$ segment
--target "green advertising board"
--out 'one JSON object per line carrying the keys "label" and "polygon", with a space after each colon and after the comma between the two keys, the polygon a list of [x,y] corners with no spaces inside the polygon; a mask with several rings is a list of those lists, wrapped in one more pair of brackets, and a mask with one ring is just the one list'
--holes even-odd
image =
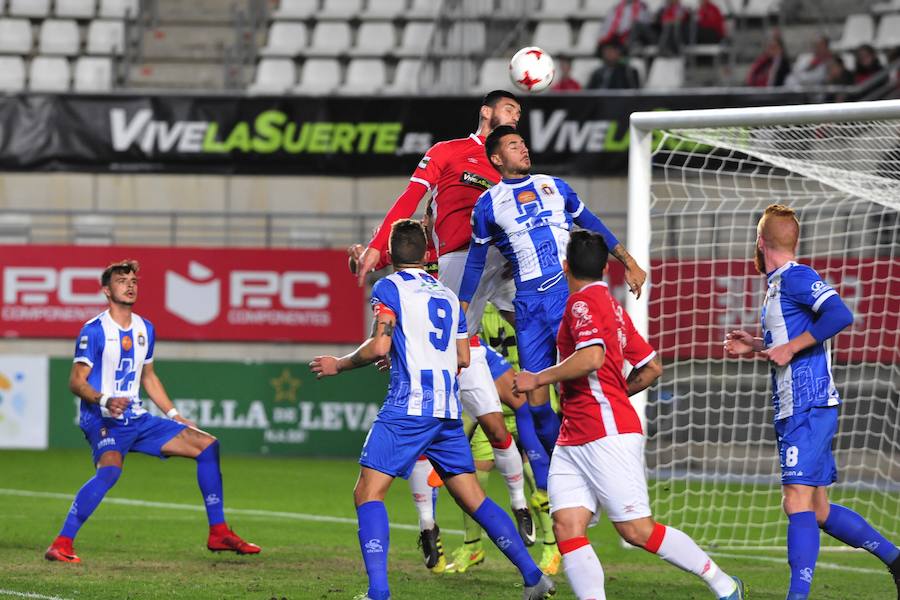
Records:
{"label": "green advertising board", "polygon": [[[181,414],[221,440],[223,452],[257,454],[351,457],[358,456],[365,437],[382,403],[389,377],[373,367],[358,369],[335,378],[317,380],[305,363],[257,363],[159,360],[154,361],[155,369]],[[49,446],[59,448],[88,448],[78,425],[79,402],[68,389],[71,359],[50,359],[50,407]],[[146,406],[153,411],[152,402],[144,395]]]}

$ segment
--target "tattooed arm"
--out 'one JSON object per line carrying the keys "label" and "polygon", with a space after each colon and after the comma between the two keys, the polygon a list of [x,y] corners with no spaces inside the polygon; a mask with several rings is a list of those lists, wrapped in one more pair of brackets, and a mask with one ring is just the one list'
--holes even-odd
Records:
{"label": "tattooed arm", "polygon": [[641,367],[632,369],[629,374],[626,381],[628,395],[631,396],[647,388],[660,377],[663,371],[661,360],[657,355]]}
{"label": "tattooed arm", "polygon": [[646,272],[640,267],[632,256],[628,252],[621,243],[611,249],[610,253],[623,264],[626,270],[625,278],[631,292],[634,293],[636,298],[639,298],[641,294],[641,289],[647,277]]}
{"label": "tattooed arm", "polygon": [[396,325],[396,317],[391,311],[384,311],[376,313],[370,337],[353,352],[341,358],[330,356],[318,356],[308,364],[312,371],[317,374],[317,378],[332,376],[344,371],[357,368],[371,363],[386,355],[390,352],[393,332]]}

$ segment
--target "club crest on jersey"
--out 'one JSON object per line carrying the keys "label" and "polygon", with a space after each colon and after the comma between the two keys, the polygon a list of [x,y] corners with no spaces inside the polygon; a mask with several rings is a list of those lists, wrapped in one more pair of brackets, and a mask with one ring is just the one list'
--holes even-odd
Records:
{"label": "club crest on jersey", "polygon": [[107,429],[105,427],[101,427],[99,431],[99,434],[101,438],[103,438],[107,437],[108,433]]}
{"label": "club crest on jersey", "polygon": [[494,186],[496,184],[485,177],[484,177],[475,173],[464,171],[461,175],[459,182],[486,190]]}
{"label": "club crest on jersey", "polygon": [[516,200],[521,204],[526,204],[532,202],[536,200],[537,196],[533,191],[529,190],[525,190],[516,196]]}
{"label": "club crest on jersey", "polygon": [[547,183],[541,185],[541,192],[545,195],[549,196],[553,194],[553,190]]}
{"label": "club crest on jersey", "polygon": [[123,350],[127,352],[131,350],[133,346],[133,342],[131,337],[127,335],[122,337],[121,344]]}
{"label": "club crest on jersey", "polygon": [[576,327],[581,327],[587,325],[590,317],[590,312],[588,304],[584,301],[578,300],[572,306],[571,313],[577,320]]}
{"label": "club crest on jersey", "polygon": [[146,343],[146,339],[145,337],[142,333],[138,335],[138,345],[143,347]]}
{"label": "club crest on jersey", "polygon": [[429,156],[425,156],[419,161],[418,165],[418,169],[425,169],[432,158]]}

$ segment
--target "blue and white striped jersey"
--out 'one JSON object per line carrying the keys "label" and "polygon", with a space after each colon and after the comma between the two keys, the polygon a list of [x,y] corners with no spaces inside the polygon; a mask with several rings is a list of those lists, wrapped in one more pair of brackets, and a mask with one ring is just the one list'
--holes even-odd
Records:
{"label": "blue and white striped jersey", "polygon": [[566,288],[562,267],[571,228],[573,224],[602,234],[610,250],[619,243],[610,230],[587,208],[568,184],[561,179],[544,175],[530,175],[519,179],[505,179],[482,194],[477,201],[472,213],[472,239],[459,296],[461,301],[470,302],[476,291],[483,271],[488,245],[495,244],[506,259],[513,265],[517,294],[537,293]]}
{"label": "blue and white striped jersey", "polygon": [[[140,398],[140,384],[143,365],[152,362],[155,339],[155,331],[153,325],[136,314],[132,314],[131,328],[123,329],[111,318],[108,310],[84,324],[76,343],[74,362],[87,364],[91,369],[87,382],[101,393],[113,397],[126,397],[131,399],[131,404],[118,419],[122,420],[138,417],[146,413]],[[100,424],[101,418],[111,418],[109,411],[96,404],[82,401],[80,422],[83,429]]]}
{"label": "blue and white striped jersey", "polygon": [[[789,262],[768,275],[768,288],[761,314],[761,322],[765,347],[770,348],[784,344],[810,329],[822,304],[838,292],[825,282],[813,268],[793,262]],[[773,366],[771,372],[773,401],[776,421],[807,411],[812,407],[833,406],[840,404],[840,397],[835,386],[831,369],[830,338],[794,355],[790,363],[783,367]]]}
{"label": "blue and white striped jersey", "polygon": [[390,310],[396,317],[396,326],[392,335],[390,384],[382,411],[406,415],[456,419],[461,417],[457,377],[458,365],[456,339],[467,339],[467,326],[457,298],[452,291],[422,269],[411,268],[398,271],[379,280],[373,287],[371,302],[377,310]]}

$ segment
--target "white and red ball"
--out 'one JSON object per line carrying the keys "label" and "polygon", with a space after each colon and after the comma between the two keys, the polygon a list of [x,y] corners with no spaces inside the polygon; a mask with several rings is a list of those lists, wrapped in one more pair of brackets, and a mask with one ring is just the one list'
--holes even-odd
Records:
{"label": "white and red ball", "polygon": [[539,92],[549,87],[552,82],[555,72],[554,62],[551,56],[540,47],[526,47],[519,50],[512,58],[509,64],[510,77],[514,85],[522,90],[530,92]]}

